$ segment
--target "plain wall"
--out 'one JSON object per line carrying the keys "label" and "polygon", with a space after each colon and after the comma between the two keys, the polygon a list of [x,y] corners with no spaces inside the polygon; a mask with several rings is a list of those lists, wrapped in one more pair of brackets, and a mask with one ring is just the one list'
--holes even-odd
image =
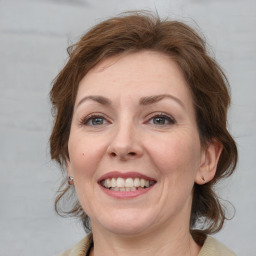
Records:
{"label": "plain wall", "polygon": [[67,59],[66,49],[72,42],[76,42],[83,33],[96,23],[124,11],[138,9],[157,10],[160,16],[182,20],[193,26],[199,26],[212,49],[212,53],[224,69],[229,79],[232,90],[232,105],[229,114],[230,129],[237,142],[239,150],[239,162],[235,175],[218,187],[222,197],[232,202],[236,209],[236,217],[227,222],[222,231],[215,236],[239,255],[254,256],[256,251],[256,223],[255,219],[256,205],[256,172],[255,168],[256,148],[256,12],[256,0],[131,0],[127,1],[117,0],[14,0],[0,0],[0,87],[1,91],[0,104],[0,255],[6,256],[23,255],[30,256],[35,255],[39,256],[54,255],[70,247],[80,240],[84,235],[81,225],[74,220],[58,218],[53,209],[54,198],[61,176],[57,166],[50,161],[48,139],[52,124],[52,120],[48,95],[52,81]]}

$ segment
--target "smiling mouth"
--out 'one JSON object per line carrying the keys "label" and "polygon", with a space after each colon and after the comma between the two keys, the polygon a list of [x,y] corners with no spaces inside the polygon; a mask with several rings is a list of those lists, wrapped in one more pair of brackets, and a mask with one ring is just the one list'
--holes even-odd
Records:
{"label": "smiling mouth", "polygon": [[100,182],[100,185],[107,189],[114,191],[133,191],[146,189],[152,186],[157,182],[153,180],[149,180],[142,178],[126,178],[118,177],[116,178],[108,178]]}

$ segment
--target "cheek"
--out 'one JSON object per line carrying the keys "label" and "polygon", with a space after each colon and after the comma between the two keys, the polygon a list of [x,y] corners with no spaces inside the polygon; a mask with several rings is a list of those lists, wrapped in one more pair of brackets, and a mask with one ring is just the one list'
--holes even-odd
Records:
{"label": "cheek", "polygon": [[102,151],[99,146],[96,140],[92,141],[89,137],[85,137],[78,134],[71,134],[68,145],[70,160],[70,166],[74,177],[75,183],[75,187],[76,193],[84,211],[89,214],[92,207],[90,198],[92,198],[94,193],[94,188],[93,184],[95,184],[96,179],[95,174],[100,160],[102,156]]}
{"label": "cheek", "polygon": [[185,136],[183,133],[183,136],[173,136],[166,140],[159,140],[155,147],[151,147],[151,154],[153,161],[157,167],[163,174],[167,176],[171,176],[177,179],[180,177],[184,178],[193,176],[194,177],[199,168],[200,162],[200,145],[197,139],[192,136]]}
{"label": "cheek", "polygon": [[80,176],[78,177],[92,175],[100,158],[101,158],[102,152],[99,145],[96,140],[92,141],[91,142],[90,138],[84,138],[81,136],[76,135],[78,136],[71,136],[69,140],[68,147],[70,159],[71,167],[74,174],[74,176]]}

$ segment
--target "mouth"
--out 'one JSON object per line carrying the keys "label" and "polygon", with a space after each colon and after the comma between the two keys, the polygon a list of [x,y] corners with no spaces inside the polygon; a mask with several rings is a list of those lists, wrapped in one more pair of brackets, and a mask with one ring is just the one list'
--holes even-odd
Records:
{"label": "mouth", "polygon": [[104,175],[99,179],[98,183],[104,191],[108,192],[112,195],[117,195],[117,193],[120,197],[122,195],[129,196],[139,195],[144,193],[151,189],[157,182],[156,180],[150,177],[141,174],[136,172],[129,172],[123,173],[115,171],[111,172]]}
{"label": "mouth", "polygon": [[150,179],[135,177],[137,178],[130,177],[126,178],[118,177],[114,177],[110,178],[104,179],[100,181],[100,185],[109,190],[116,191],[120,191],[122,192],[126,191],[126,192],[139,190],[143,190],[148,188],[152,186],[157,182],[155,181]]}

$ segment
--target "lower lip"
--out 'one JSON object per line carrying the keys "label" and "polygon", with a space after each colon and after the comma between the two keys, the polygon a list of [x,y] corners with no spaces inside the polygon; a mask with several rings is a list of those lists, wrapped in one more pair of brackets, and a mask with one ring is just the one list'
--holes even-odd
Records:
{"label": "lower lip", "polygon": [[129,199],[133,198],[138,197],[146,193],[151,190],[154,186],[154,185],[151,186],[147,188],[134,191],[116,191],[108,189],[107,189],[99,184],[100,188],[104,191],[103,192],[112,197],[120,199]]}

